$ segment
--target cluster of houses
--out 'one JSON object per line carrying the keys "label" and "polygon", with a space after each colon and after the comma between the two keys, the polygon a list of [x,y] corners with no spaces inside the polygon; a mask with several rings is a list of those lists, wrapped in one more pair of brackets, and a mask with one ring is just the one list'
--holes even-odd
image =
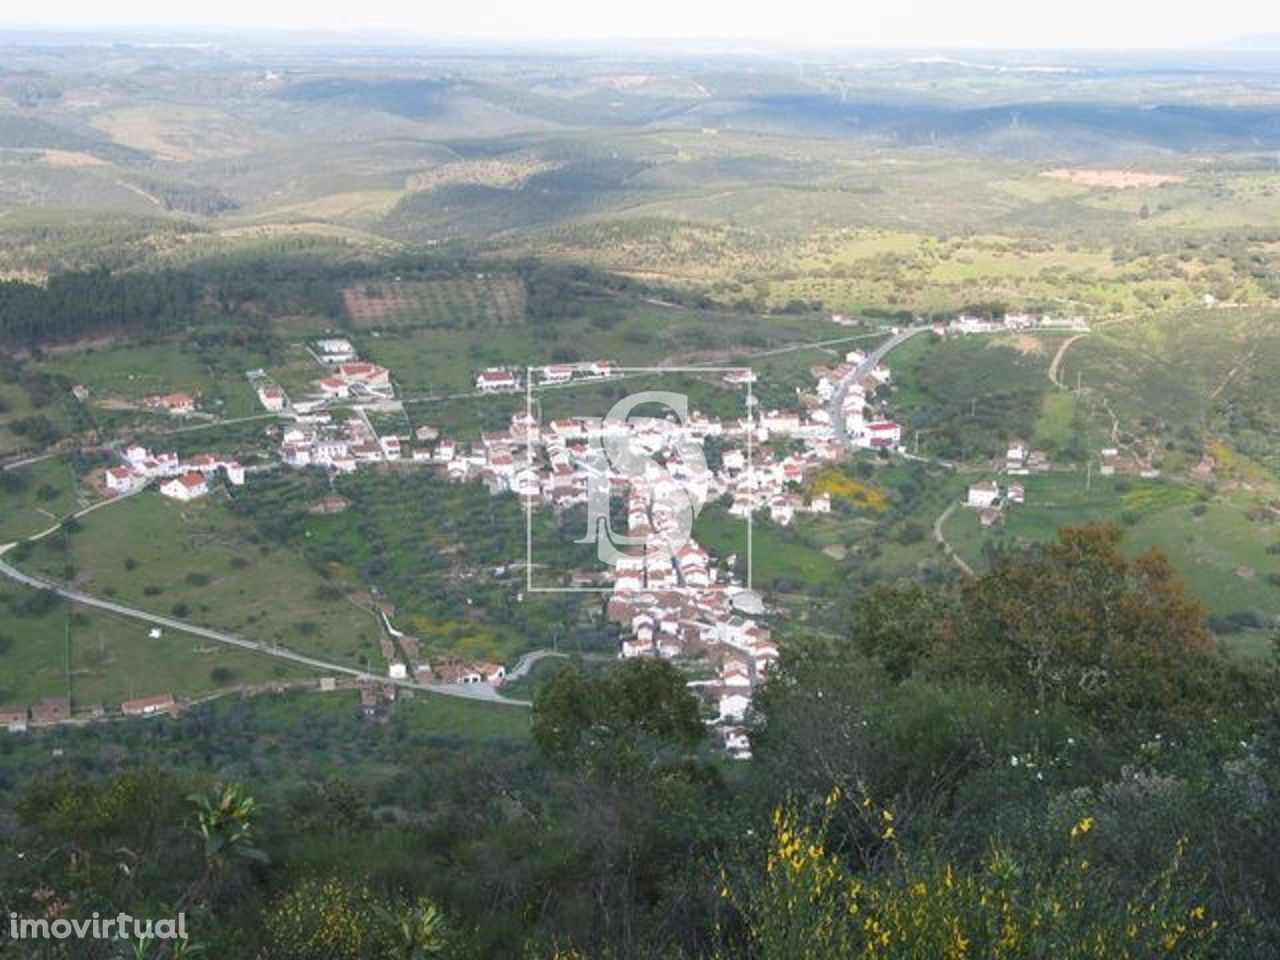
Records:
{"label": "cluster of houses", "polygon": [[992,527],[1002,520],[1006,508],[1025,503],[1026,495],[1025,486],[1018,482],[1010,482],[1003,486],[992,479],[969,485],[965,505],[978,511],[982,527]]}
{"label": "cluster of houses", "polygon": [[1036,314],[1024,312],[1004,313],[1000,318],[972,315],[963,313],[949,323],[937,322],[933,325],[933,332],[939,336],[985,334],[1036,329],[1054,329],[1084,332],[1089,330],[1089,321],[1085,316],[1057,317],[1047,314]]}
{"label": "cluster of houses", "polygon": [[[1011,480],[1003,485],[994,480],[986,480],[969,486],[964,506],[977,510],[983,527],[991,527],[1001,523],[1007,508],[1025,503],[1027,490],[1022,482]],[[1048,470],[1051,465],[1045,452],[1031,450],[1022,441],[1015,441],[1007,448],[1004,464],[1004,472],[1011,477],[1021,477]]]}
{"label": "cluster of houses", "polygon": [[134,444],[125,448],[123,464],[106,468],[104,475],[105,485],[109,491],[119,494],[135,492],[153,480],[159,480],[158,490],[161,494],[182,502],[188,502],[210,493],[210,483],[220,473],[224,474],[227,484],[240,487],[245,481],[245,469],[238,461],[211,454],[201,454],[184,460],[172,452],[154,454],[142,445]]}
{"label": "cluster of houses", "polygon": [[[1104,476],[1124,475],[1141,477],[1145,479],[1155,479],[1160,477],[1161,471],[1153,466],[1147,461],[1138,457],[1125,455],[1117,448],[1105,448],[1100,451],[1100,473]],[[1209,475],[1213,472],[1210,466]]]}
{"label": "cluster of houses", "polygon": [[280,457],[286,465],[294,467],[323,467],[339,473],[352,473],[360,464],[402,459],[403,451],[400,437],[389,434],[379,438],[366,419],[356,414],[339,420],[327,412],[307,415],[285,429],[281,438]]}
{"label": "cluster of houses", "polygon": [[[681,528],[673,502],[701,503],[724,498],[735,516],[764,515],[784,526],[802,512],[828,513],[832,506],[829,495],[804,497],[805,479],[844,453],[826,405],[843,385],[847,434],[855,445],[870,449],[899,449],[901,426],[871,414],[876,389],[891,382],[890,369],[879,364],[858,383],[847,382],[867,358],[853,350],[836,369],[815,368],[816,390],[800,395],[800,410],[747,408],[741,418],[722,419],[694,410],[683,421],[643,416],[620,422],[587,416],[542,421],[530,411],[515,412],[505,429],[484,432],[476,442],[457,442],[428,427],[419,428],[412,449],[394,436],[377,437],[360,415],[336,422],[325,410],[297,418],[282,436],[281,457],[287,465],[348,472],[373,462],[432,465],[455,482],[483,482],[492,494],[512,493],[527,505],[563,509],[590,503],[593,491],[605,490],[626,503],[626,539],[645,545],[625,552],[605,573],[578,572],[573,581],[607,591],[606,616],[621,627],[619,655],[625,658],[649,656],[716,665],[717,680],[693,684],[711,703],[730,752],[742,756],[748,747],[741,726],[753,692],[764,680],[778,653],[766,626],[741,615],[744,602],[763,614],[763,604],[735,578],[736,557],[718,563]],[[389,638],[386,654],[393,680],[413,675],[423,682],[498,683],[502,680],[501,665],[464,663],[426,664],[408,646],[414,639],[392,633],[405,652],[402,658]],[[531,371],[538,386],[609,377],[616,372],[612,364],[603,361],[545,366]],[[606,446],[621,433],[651,460],[652,468],[641,478],[624,474],[606,457]],[[513,392],[524,385],[515,371],[493,368],[478,372],[476,388],[485,393]],[[686,452],[713,438],[719,455],[714,467]],[[337,358],[346,341],[316,344],[320,356]],[[750,369],[721,375],[732,386],[753,382]],[[340,373],[359,361],[341,360]]]}
{"label": "cluster of houses", "polygon": [[318,399],[325,401],[356,399],[370,401],[388,400],[395,398],[389,370],[379,365],[360,360],[354,346],[346,338],[326,338],[316,341],[312,353],[318,363],[327,370],[327,375],[315,381]]}
{"label": "cluster of houses", "polygon": [[[576,381],[604,379],[615,375],[616,367],[611,361],[598,360],[575,363],[553,364],[530,369],[535,386],[560,386]],[[475,378],[475,390],[481,393],[498,393],[511,392],[521,389],[524,385],[515,369],[498,367],[481,370]]]}
{"label": "cluster of houses", "polygon": [[[11,733],[24,733],[32,726],[44,726],[62,723],[72,720],[73,716],[71,699],[66,696],[48,698],[31,705],[14,705],[0,706],[0,727]],[[167,694],[128,700],[120,704],[120,713],[127,717],[142,717],[173,713],[178,707],[174,696]],[[76,718],[98,719],[107,716],[106,709],[100,704],[80,708]]]}
{"label": "cluster of houses", "polygon": [[[843,385],[844,391],[841,404],[846,438],[856,448],[878,450],[896,450],[901,447],[902,427],[894,421],[867,415],[873,409],[874,393],[892,382],[891,369],[882,363],[876,365],[859,380],[850,381],[867,359],[864,351],[854,350],[847,353],[843,363],[830,370],[823,367],[813,367],[810,372],[817,379],[816,396],[824,404],[830,403]],[[817,410],[810,415],[815,423],[823,423],[830,432],[830,414],[824,410]]]}

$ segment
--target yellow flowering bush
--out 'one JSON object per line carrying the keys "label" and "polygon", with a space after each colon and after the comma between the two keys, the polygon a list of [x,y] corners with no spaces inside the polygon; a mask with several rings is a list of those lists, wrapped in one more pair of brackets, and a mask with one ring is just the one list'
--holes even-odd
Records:
{"label": "yellow flowering bush", "polygon": [[434,905],[422,899],[409,903],[396,902],[389,907],[380,903],[365,884],[338,878],[319,880],[309,878],[277,900],[266,917],[271,960],[354,960],[402,958],[409,960],[434,955],[443,949],[446,932],[443,917]]}
{"label": "yellow flowering bush", "polygon": [[1181,844],[1167,869],[1146,886],[1141,897],[1124,901],[1090,865],[1085,848],[1095,821],[1083,817],[1071,831],[1072,856],[1052,869],[1038,871],[1019,862],[1009,851],[997,846],[978,864],[961,867],[934,859],[912,857],[898,850],[893,812],[863,803],[864,821],[877,824],[882,842],[892,847],[892,867],[867,876],[853,870],[828,848],[827,837],[834,796],[827,799],[828,814],[807,824],[790,808],[776,809],[763,871],[734,882],[722,876],[720,894],[740,915],[752,955],[767,960],[842,960],[849,958],[897,960],[999,960],[1034,957],[1049,960],[1116,960],[1156,957],[1213,958],[1218,926],[1204,908],[1179,890]]}

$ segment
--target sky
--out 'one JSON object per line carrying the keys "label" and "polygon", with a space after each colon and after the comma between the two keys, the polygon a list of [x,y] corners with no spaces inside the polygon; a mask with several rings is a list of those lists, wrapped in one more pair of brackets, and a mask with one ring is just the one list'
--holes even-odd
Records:
{"label": "sky", "polygon": [[1057,5],[1038,0],[903,0],[871,3],[866,0],[599,0],[216,0],[41,0],[37,3],[6,3],[0,25],[14,27],[100,28],[113,26],[319,29],[327,31],[389,31],[400,39],[471,39],[526,42],[554,40],[746,40],[767,45],[820,47],[1050,48],[1209,47],[1246,35],[1280,34],[1280,1],[1267,0],[1073,0]]}

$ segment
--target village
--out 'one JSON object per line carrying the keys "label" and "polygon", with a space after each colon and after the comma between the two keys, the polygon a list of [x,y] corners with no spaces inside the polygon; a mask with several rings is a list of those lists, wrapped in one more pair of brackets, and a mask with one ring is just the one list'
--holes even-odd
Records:
{"label": "village", "polygon": [[[264,411],[281,419],[276,461],[246,469],[237,459],[206,453],[184,458],[130,443],[101,477],[106,493],[134,495],[154,482],[159,493],[182,504],[207,496],[223,481],[229,489],[245,484],[247,473],[280,468],[317,469],[340,475],[378,464],[438,470],[451,481],[483,484],[492,495],[513,495],[529,509],[566,510],[587,504],[594,485],[625,505],[627,548],[612,565],[573,573],[573,585],[603,593],[603,615],[619,629],[619,658],[658,657],[686,666],[730,755],[748,756],[745,722],[754,696],[779,655],[764,599],[751,588],[749,558],[713,556],[678,524],[669,503],[674,489],[698,503],[723,502],[728,513],[749,523],[758,517],[785,528],[803,513],[824,514],[833,509],[829,493],[805,494],[808,479],[853,449],[904,455],[902,426],[887,414],[891,368],[857,348],[832,366],[812,366],[810,390],[797,389],[794,407],[760,409],[750,391],[757,375],[747,367],[697,373],[700,380],[743,395],[742,416],[722,419],[693,408],[685,420],[638,417],[617,423],[598,416],[540,419],[533,396],[541,390],[623,379],[629,372],[609,360],[478,370],[474,378],[475,396],[527,394],[531,401],[502,430],[481,432],[479,438],[455,439],[426,424],[406,436],[398,432],[378,433],[370,414],[399,407],[390,370],[363,360],[347,337],[324,337],[306,346],[319,370],[308,391],[293,398],[262,369],[246,374]],[[384,613],[383,655],[390,681],[501,686],[507,676],[503,664],[426,660],[416,639],[397,630]],[[1027,495],[1015,477],[1048,468],[1043,456],[1016,442],[1007,453],[1005,484],[989,479],[970,485],[964,505],[978,511],[983,526],[995,525]],[[1081,329],[1082,320],[1060,321],[1018,314],[996,321],[966,316],[929,329],[938,338],[1053,325]],[[605,440],[629,444],[652,459],[655,468],[642,478],[625,476],[604,454]],[[174,394],[150,399],[145,405],[177,417],[198,414],[198,394]],[[714,469],[686,451],[713,439],[718,452]]]}

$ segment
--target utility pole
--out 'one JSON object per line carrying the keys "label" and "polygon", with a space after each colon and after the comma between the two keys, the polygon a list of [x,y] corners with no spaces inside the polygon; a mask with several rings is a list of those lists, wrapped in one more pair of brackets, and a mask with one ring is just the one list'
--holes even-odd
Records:
{"label": "utility pole", "polygon": [[1078,398],[1082,391],[1082,371],[1077,370],[1077,383],[1076,394]]}
{"label": "utility pole", "polygon": [[71,649],[71,636],[70,632],[71,620],[71,612],[68,608],[66,619],[65,628],[65,650],[67,694],[69,703],[72,696],[72,672]]}
{"label": "utility pole", "polygon": [[1087,461],[1087,470],[1086,491],[1091,491],[1092,466],[1092,461],[1091,459]]}

